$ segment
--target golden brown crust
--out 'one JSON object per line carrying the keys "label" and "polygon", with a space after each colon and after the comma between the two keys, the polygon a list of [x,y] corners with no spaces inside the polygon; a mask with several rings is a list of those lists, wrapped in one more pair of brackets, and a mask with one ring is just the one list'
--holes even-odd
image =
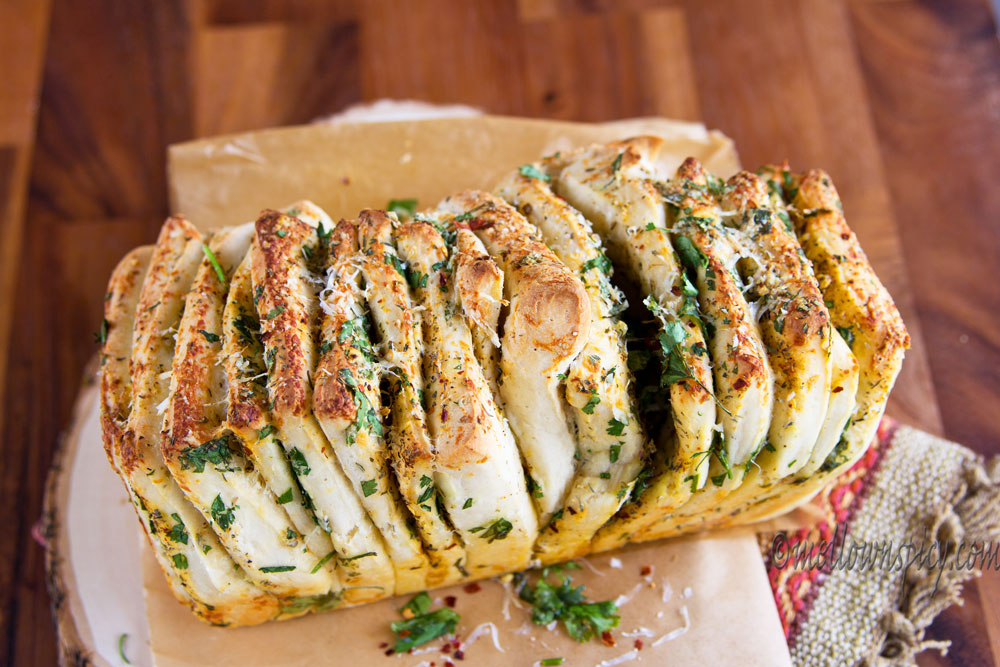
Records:
{"label": "golden brown crust", "polygon": [[254,252],[252,243],[251,249],[236,270],[230,282],[230,289],[223,318],[223,354],[227,371],[228,399],[227,426],[239,435],[245,443],[253,442],[252,433],[265,428],[267,415],[266,370],[260,336],[260,324],[254,303],[251,273],[251,263]]}
{"label": "golden brown crust", "polygon": [[[317,367],[312,410],[317,417],[348,423],[356,421],[358,411],[353,394],[344,376],[358,377],[358,365],[349,359],[341,342],[344,338],[343,329],[347,319],[345,309],[339,309],[334,315],[322,318],[320,338],[326,351],[321,353]],[[341,220],[332,231],[331,246],[334,259],[332,265],[336,267],[358,251],[357,227],[348,220]],[[347,284],[334,285],[333,289],[347,289]],[[347,293],[346,298],[350,299],[351,295]]]}
{"label": "golden brown crust", "polygon": [[116,267],[109,281],[104,304],[103,340],[100,379],[100,417],[104,448],[112,467],[116,468],[114,450],[121,447],[121,441],[131,407],[131,380],[129,372],[129,362],[131,354],[132,330],[139,293],[153,252],[153,246],[144,246],[135,249],[125,256]]}
{"label": "golden brown crust", "polygon": [[488,193],[468,191],[446,200],[472,215],[467,219],[460,219],[466,214],[459,214],[452,219],[456,227],[473,230],[500,250],[498,259],[523,287],[517,292],[518,304],[512,303],[511,319],[518,323],[518,315],[523,318],[524,328],[517,335],[526,337],[525,344],[530,348],[546,350],[556,359],[575,355],[589,332],[590,318],[589,302],[582,284],[540,239],[537,233],[517,211],[502,200]]}
{"label": "golden brown crust", "polygon": [[306,349],[300,342],[302,337],[308,335],[310,314],[296,294],[285,287],[299,270],[298,257],[303,246],[309,244],[315,236],[315,229],[296,218],[277,211],[267,210],[259,217],[255,225],[257,237],[252,267],[254,288],[263,288],[257,304],[257,310],[261,321],[262,337],[268,347],[277,350],[271,369],[272,404],[274,412],[304,415],[309,409],[311,360],[306,356]]}

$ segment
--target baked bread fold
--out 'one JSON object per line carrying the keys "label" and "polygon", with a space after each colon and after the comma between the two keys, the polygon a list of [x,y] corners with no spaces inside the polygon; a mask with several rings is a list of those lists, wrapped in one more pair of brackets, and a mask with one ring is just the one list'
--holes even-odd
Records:
{"label": "baked bread fold", "polygon": [[130,252],[111,275],[103,322],[100,415],[105,452],[123,482],[171,589],[199,618],[219,626],[261,623],[563,561],[628,544],[765,518],[801,504],[862,455],[875,433],[909,342],[903,322],[852,233],[829,175],[817,170],[796,174],[782,164],[720,180],[694,159],[668,165],[662,138],[644,136],[562,152],[514,169],[492,192],[466,190],[413,215],[369,209],[337,222],[308,200],[263,213],[253,222],[204,235],[180,216],[167,219],[155,245]]}

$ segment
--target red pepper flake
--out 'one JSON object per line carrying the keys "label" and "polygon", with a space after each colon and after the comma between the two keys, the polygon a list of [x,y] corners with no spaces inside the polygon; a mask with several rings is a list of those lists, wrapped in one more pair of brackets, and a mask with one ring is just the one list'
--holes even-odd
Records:
{"label": "red pepper flake", "polygon": [[388,645],[388,643],[386,642],[380,642],[379,644],[379,648],[382,649],[386,648]]}
{"label": "red pepper flake", "polygon": [[479,592],[481,589],[481,585],[477,582],[473,582],[466,585],[463,590],[467,593],[472,594]]}
{"label": "red pepper flake", "polygon": [[464,652],[461,650],[456,650],[454,653],[454,658],[458,660],[464,660]]}
{"label": "red pepper flake", "polygon": [[602,633],[601,638],[602,641],[606,646],[613,647],[617,644],[616,643],[615,639],[609,630]]}
{"label": "red pepper flake", "polygon": [[394,649],[392,648],[387,648],[384,653],[386,656],[390,656],[394,654]]}
{"label": "red pepper flake", "polygon": [[450,608],[454,608],[458,599],[454,596],[446,596],[444,599],[445,604]]}
{"label": "red pepper flake", "polygon": [[474,231],[479,229],[488,228],[493,226],[493,221],[480,218],[474,218],[467,221],[455,221],[454,225],[458,228],[472,230]]}
{"label": "red pepper flake", "polygon": [[652,572],[652,567],[648,565],[641,567],[640,575],[644,576],[648,576],[653,573]]}
{"label": "red pepper flake", "polygon": [[634,643],[634,647],[638,650],[640,650],[643,648],[643,644],[642,640],[637,638]]}
{"label": "red pepper flake", "polygon": [[445,661],[444,666],[445,667],[454,667],[454,663],[453,663],[450,661]]}

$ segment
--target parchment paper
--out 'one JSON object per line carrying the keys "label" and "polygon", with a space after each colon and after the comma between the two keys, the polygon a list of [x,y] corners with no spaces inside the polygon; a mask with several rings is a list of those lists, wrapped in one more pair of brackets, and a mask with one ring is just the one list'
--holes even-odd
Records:
{"label": "parchment paper", "polygon": [[[281,206],[301,198],[310,198],[335,217],[355,216],[362,207],[383,207],[390,198],[416,198],[427,207],[448,194],[470,187],[491,188],[504,173],[541,155],[583,144],[652,131],[670,140],[670,169],[692,154],[721,176],[733,174],[740,166],[731,140],[698,124],[646,119],[591,125],[488,117],[373,124],[344,123],[272,130],[192,142],[171,147],[168,157],[172,206],[204,229],[253,220],[262,208]],[[635,546],[626,551],[587,558],[584,569],[572,572],[575,583],[585,585],[592,600],[622,599],[621,622],[613,648],[596,641],[577,645],[559,627],[551,631],[531,624],[528,611],[498,581],[484,581],[479,592],[466,592],[463,585],[431,592],[437,601],[453,595],[462,618],[456,636],[466,641],[482,623],[495,624],[497,644],[488,625],[479,630],[483,635],[463,648],[464,662],[477,665],[531,665],[544,658],[563,657],[566,665],[596,665],[608,661],[690,664],[790,665],[788,653],[753,531],[740,529],[703,536]],[[205,626],[173,598],[148,548],[143,549],[143,577],[152,651],[156,663],[163,666],[340,664],[347,665],[445,665],[440,639],[421,654],[386,657],[380,644],[393,642],[388,623],[398,619],[402,598],[249,628],[222,629]]]}

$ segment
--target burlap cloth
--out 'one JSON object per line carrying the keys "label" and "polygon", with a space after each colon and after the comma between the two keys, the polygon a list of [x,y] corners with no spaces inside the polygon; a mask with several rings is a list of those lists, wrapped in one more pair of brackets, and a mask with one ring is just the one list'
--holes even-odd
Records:
{"label": "burlap cloth", "polygon": [[1000,456],[988,462],[967,448],[885,418],[870,449],[850,470],[801,510],[763,526],[758,538],[793,662],[797,665],[880,665],[913,664],[915,654],[926,649],[947,650],[948,642],[925,639],[926,629],[941,611],[960,601],[962,584],[987,568],[1000,569]]}

